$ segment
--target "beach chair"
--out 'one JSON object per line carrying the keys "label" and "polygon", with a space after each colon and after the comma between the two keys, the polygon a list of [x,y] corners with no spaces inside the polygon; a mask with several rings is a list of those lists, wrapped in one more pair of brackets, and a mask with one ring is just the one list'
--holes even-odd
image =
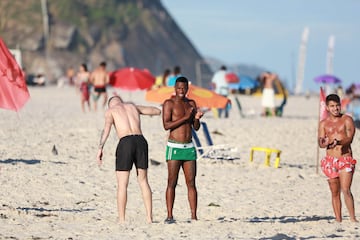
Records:
{"label": "beach chair", "polygon": [[238,109],[240,113],[240,115],[243,119],[245,116],[242,110],[241,104],[237,96],[235,96],[235,101],[237,105]]}
{"label": "beach chair", "polygon": [[207,143],[207,146],[203,146],[195,130],[192,130],[192,136],[197,150],[199,154],[198,159],[206,158],[220,160],[232,160],[239,159],[239,155],[238,150],[236,147],[232,147],[226,144],[218,145],[214,145],[209,131],[206,123],[205,122],[201,122],[201,128]]}

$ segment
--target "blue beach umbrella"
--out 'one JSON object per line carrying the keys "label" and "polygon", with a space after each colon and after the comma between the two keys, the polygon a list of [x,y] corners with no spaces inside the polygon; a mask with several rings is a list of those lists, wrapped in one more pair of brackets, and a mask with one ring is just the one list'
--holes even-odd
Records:
{"label": "blue beach umbrella", "polygon": [[259,85],[258,81],[248,76],[244,75],[239,75],[240,80],[239,83],[232,83],[228,85],[230,89],[236,90],[240,90],[253,89],[259,86]]}

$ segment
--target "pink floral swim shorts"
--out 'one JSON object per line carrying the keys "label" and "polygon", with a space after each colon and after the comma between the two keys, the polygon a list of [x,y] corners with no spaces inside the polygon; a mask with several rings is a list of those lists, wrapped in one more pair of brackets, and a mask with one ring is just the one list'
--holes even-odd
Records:
{"label": "pink floral swim shorts", "polygon": [[321,161],[321,168],[324,174],[329,178],[335,178],[339,176],[339,171],[345,169],[346,172],[354,172],[357,161],[350,156],[347,156],[338,158],[331,156],[325,156]]}

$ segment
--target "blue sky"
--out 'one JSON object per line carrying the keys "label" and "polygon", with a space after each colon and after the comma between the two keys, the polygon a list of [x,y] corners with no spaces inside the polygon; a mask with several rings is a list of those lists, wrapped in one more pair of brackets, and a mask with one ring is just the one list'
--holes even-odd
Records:
{"label": "blue sky", "polygon": [[313,78],[326,72],[326,58],[329,38],[332,34],[335,38],[333,65],[333,73],[343,81],[342,85],[345,89],[353,82],[360,82],[360,0],[226,0],[222,1],[214,0],[203,1],[185,0],[162,0],[163,4],[200,53],[204,56],[208,56],[216,58],[227,64],[234,64],[238,63],[256,65],[277,73],[292,90],[295,86],[295,82],[298,66],[299,51],[302,33],[305,27],[308,27],[309,31],[305,65],[304,80],[302,87],[303,92],[308,91],[318,91],[319,85],[314,83]]}

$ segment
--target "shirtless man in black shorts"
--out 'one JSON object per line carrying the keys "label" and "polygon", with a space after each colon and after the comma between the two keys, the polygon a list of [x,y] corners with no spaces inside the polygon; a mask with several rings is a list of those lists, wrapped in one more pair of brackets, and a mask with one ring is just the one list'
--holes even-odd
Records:
{"label": "shirtless man in black shorts", "polygon": [[107,100],[108,96],[107,95],[106,86],[109,82],[109,76],[106,70],[106,62],[101,62],[98,68],[96,69],[91,73],[89,81],[93,85],[94,89],[93,97],[94,103],[94,108],[95,112],[97,109],[97,102],[102,94],[103,98],[103,107],[105,107]]}
{"label": "shirtless man in black shorts", "polygon": [[148,162],[148,145],[146,139],[143,137],[140,124],[140,114],[147,115],[161,115],[161,110],[155,107],[134,105],[133,103],[124,103],[119,96],[114,96],[109,99],[108,104],[109,109],[105,113],[105,125],[101,136],[99,148],[97,155],[97,160],[99,165],[102,165],[103,148],[111,130],[111,126],[114,125],[117,134],[120,139],[116,151],[116,173],[118,186],[117,199],[119,222],[122,223],[125,221],[125,213],[127,198],[127,189],[130,172],[133,164],[135,164],[138,181],[141,189],[146,211],[146,218],[148,223],[152,223],[152,193],[149,185],[147,176]]}

